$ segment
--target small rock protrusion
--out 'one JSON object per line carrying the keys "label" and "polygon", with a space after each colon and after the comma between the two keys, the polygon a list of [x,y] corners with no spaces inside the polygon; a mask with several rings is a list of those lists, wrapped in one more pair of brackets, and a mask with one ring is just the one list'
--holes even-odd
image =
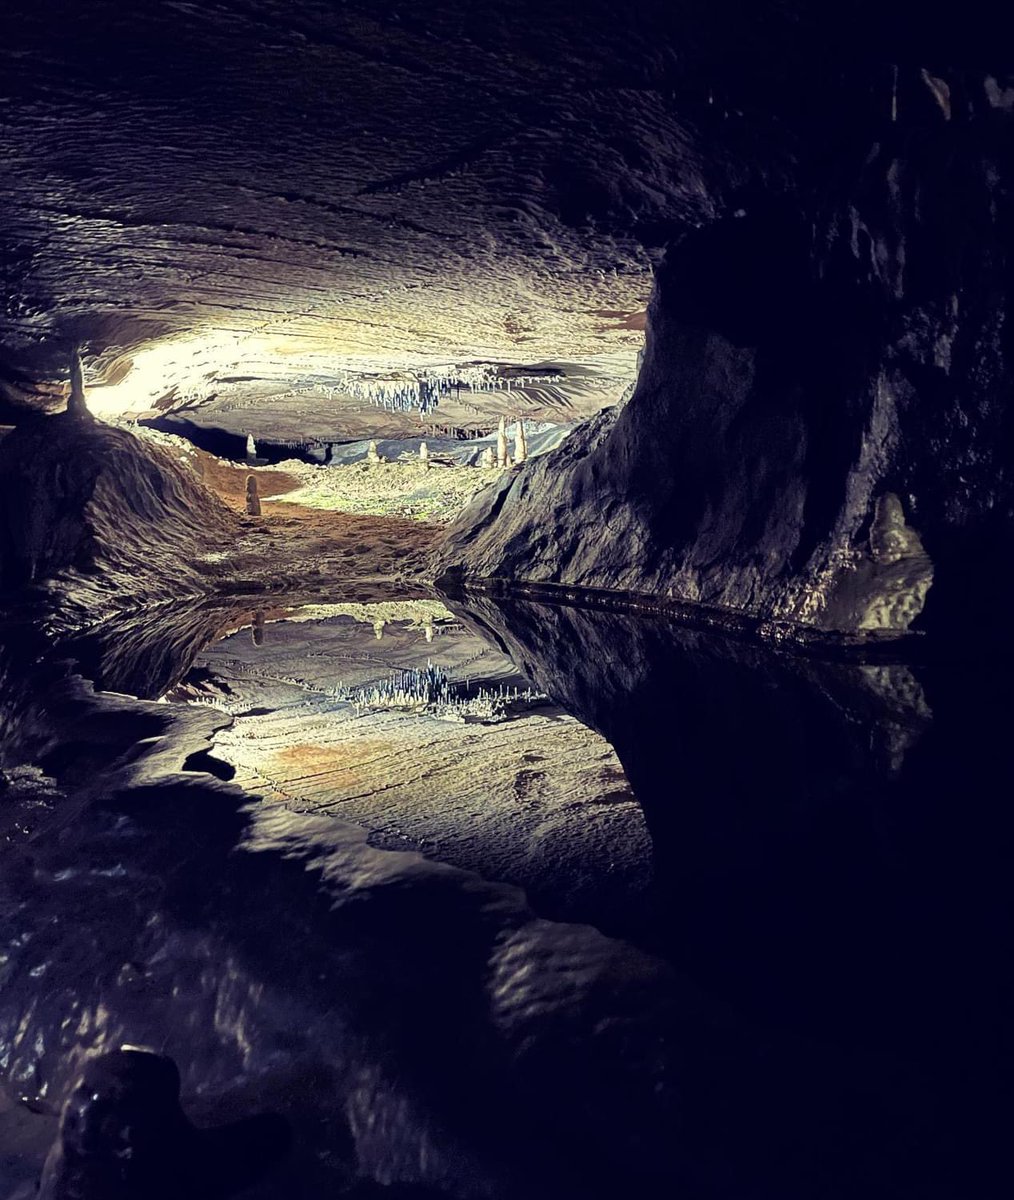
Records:
{"label": "small rock protrusion", "polygon": [[248,434],[246,440],[246,458],[248,462],[254,462],[257,457],[257,449],[255,440],[252,434]]}
{"label": "small rock protrusion", "polygon": [[485,469],[493,469],[496,465],[496,460],[495,453],[492,447],[485,447],[480,454],[478,462],[479,467]]}
{"label": "small rock protrusion", "polygon": [[508,462],[508,454],[506,428],[506,418],[500,417],[499,426],[497,436],[496,465],[502,469],[506,467]]}
{"label": "small rock protrusion", "polygon": [[90,416],[87,406],[84,386],[82,361],[79,348],[75,348],[72,354],[70,374],[70,393],[67,405],[67,412],[76,416]]}
{"label": "small rock protrusion", "polygon": [[421,442],[419,451],[420,463],[423,469],[429,469],[431,465],[431,459],[427,444],[424,440],[423,442]]}
{"label": "small rock protrusion", "polygon": [[246,511],[248,515],[255,516],[261,516],[261,504],[258,489],[257,478],[253,475],[247,476],[246,491]]}
{"label": "small rock protrusion", "polygon": [[524,419],[519,416],[515,437],[514,462],[518,464],[523,463],[527,458],[527,441],[524,426]]}
{"label": "small rock protrusion", "polygon": [[382,460],[379,454],[376,441],[371,439],[367,451],[367,462],[372,466],[380,464]]}

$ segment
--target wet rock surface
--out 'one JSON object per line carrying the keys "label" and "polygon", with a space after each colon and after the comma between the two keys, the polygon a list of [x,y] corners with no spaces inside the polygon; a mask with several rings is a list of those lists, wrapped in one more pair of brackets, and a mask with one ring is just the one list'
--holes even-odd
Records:
{"label": "wet rock surface", "polygon": [[180,1075],[172,1059],[131,1047],[90,1058],[64,1106],[58,1142],[49,1156],[38,1193],[42,1200],[139,1200],[143,1197],[174,1199],[184,1194],[195,1197],[225,1197],[247,1188],[284,1156],[291,1138],[286,1122],[267,1113],[215,1129],[197,1130],[188,1120],[179,1105]]}
{"label": "wet rock surface", "polygon": [[[371,846],[412,850],[492,880],[523,886],[535,911],[552,919],[587,922],[611,934],[636,939],[652,924],[651,846],[638,804],[608,743],[544,697],[522,698],[530,689],[508,658],[454,620],[440,604],[419,601],[307,607],[240,630],[203,650],[170,698],[202,700],[232,716],[231,726],[217,734],[212,752],[238,787],[295,811],[324,813],[368,828]],[[456,695],[520,691],[522,699],[506,701],[500,715],[483,707],[427,704],[408,695],[389,700],[370,691],[407,673],[436,670]],[[361,707],[337,697],[349,690],[361,698]]]}
{"label": "wet rock surface", "polygon": [[[918,1113],[927,1137],[896,1186],[915,1195],[988,1194],[1007,1170],[997,1155],[1008,1105],[1003,1077],[1010,1057],[997,1049],[1014,980],[1007,913],[1012,899],[1007,863],[1014,841],[1014,826],[1003,802],[1013,780],[1006,735],[1014,711],[1007,689],[1008,662],[983,655],[944,662],[812,660],[642,617],[473,596],[450,606],[509,654],[520,670],[613,745],[643,809],[652,840],[661,911],[657,952],[742,1015],[854,1053],[870,1088],[868,1122],[858,1143],[889,1171],[899,1166],[907,1151],[876,1112],[898,1067],[920,1081],[904,1104],[910,1117]],[[771,1102],[781,1104],[781,1088],[772,1080]]]}
{"label": "wet rock surface", "polygon": [[[361,1181],[414,1183],[460,1197],[610,1196],[630,1187],[701,1196],[931,1196],[985,1195],[1003,1172],[1006,997],[1010,995],[1007,864],[1013,831],[993,795],[1008,791],[1006,674],[994,664],[824,663],[615,614],[477,600],[460,615],[573,713],[610,738],[644,809],[663,908],[647,952],[587,927],[540,919],[521,892],[421,857],[369,847],[365,810],[357,824],[262,803],[194,768],[228,714],[94,693],[23,631],[6,642],[2,717],[7,826],[0,903],[6,960],[0,1019],[6,1087],[44,1113],[59,1110],[88,1058],[126,1043],[159,1046],[180,1068],[184,1109],[200,1129],[270,1110],[290,1122],[295,1144],[282,1176],[287,1196],[356,1195]],[[7,1121],[25,1155],[40,1142]],[[11,1179],[25,1179],[31,1158],[12,1160]],[[46,787],[26,786],[33,763],[41,764]]]}

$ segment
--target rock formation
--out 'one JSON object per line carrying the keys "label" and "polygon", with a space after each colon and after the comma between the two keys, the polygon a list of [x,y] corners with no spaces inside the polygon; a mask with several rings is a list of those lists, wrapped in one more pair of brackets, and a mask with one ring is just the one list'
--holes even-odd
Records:
{"label": "rock formation", "polygon": [[431,464],[430,454],[426,443],[424,440],[420,445],[419,452],[420,464],[424,469],[428,469]]}
{"label": "rock formation", "polygon": [[246,487],[246,511],[248,515],[255,516],[261,516],[261,506],[256,475],[250,475],[247,476]]}
{"label": "rock formation", "polygon": [[376,441],[371,439],[367,451],[367,462],[371,465],[378,465],[382,460],[379,454]]}
{"label": "rock formation", "polygon": [[90,415],[87,405],[83,379],[83,369],[79,350],[75,349],[71,359],[70,382],[70,389],[67,406],[67,413],[77,417],[86,417]]}
{"label": "rock formation", "polygon": [[864,146],[855,138],[850,160],[829,168],[812,145],[792,192],[741,195],[721,218],[677,235],[657,275],[643,366],[631,400],[580,428],[559,451],[533,461],[478,497],[450,534],[439,563],[471,574],[636,591],[828,631],[935,629],[1001,634],[1010,626],[1000,602],[1014,580],[1014,470],[1010,394],[1014,381],[1008,270],[1014,177],[1010,106],[994,106],[987,78],[950,76],[953,118],[945,122],[938,95],[919,82],[903,98],[897,123],[885,112]]}
{"label": "rock formation", "polygon": [[524,418],[519,418],[517,424],[515,438],[515,444],[514,463],[520,464],[526,461],[528,455],[527,446],[527,441],[524,426]]}
{"label": "rock formation", "polygon": [[508,447],[506,431],[506,419],[501,416],[497,433],[496,460],[496,466],[501,469],[506,468],[508,459]]}
{"label": "rock formation", "polygon": [[39,1192],[40,1200],[172,1200],[184,1195],[211,1200],[227,1196],[255,1182],[288,1147],[289,1132],[285,1122],[273,1116],[252,1117],[220,1129],[199,1131],[190,1124],[179,1105],[180,1075],[173,1061],[160,1055],[131,1047],[90,1059],[64,1107],[58,1141],[48,1159]]}
{"label": "rock formation", "polygon": [[137,598],[162,600],[171,589],[178,595],[203,591],[208,584],[202,561],[235,540],[236,517],[190,473],[159,448],[144,443],[128,432],[69,412],[22,423],[0,443],[0,590],[53,581],[71,581],[73,598],[96,620],[104,606]]}

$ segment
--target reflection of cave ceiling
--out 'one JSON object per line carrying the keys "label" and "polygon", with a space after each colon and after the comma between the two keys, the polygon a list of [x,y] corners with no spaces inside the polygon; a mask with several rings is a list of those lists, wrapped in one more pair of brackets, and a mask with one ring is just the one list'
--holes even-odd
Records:
{"label": "reflection of cave ceiling", "polygon": [[[791,0],[619,4],[612,0],[245,0],[5,0],[0,23],[2,359],[8,392],[22,373],[33,381],[65,377],[68,348],[80,341],[93,380],[125,371],[124,353],[174,333],[199,349],[225,345],[217,363],[233,372],[249,359],[295,362],[294,377],[342,365],[369,368],[489,359],[514,362],[581,361],[621,375],[632,368],[655,253],[678,223],[707,219],[728,183],[743,182],[763,136],[769,179],[782,133],[768,110],[822,106],[788,71],[814,36]],[[810,73],[822,78],[830,54],[855,43],[824,30]]]}

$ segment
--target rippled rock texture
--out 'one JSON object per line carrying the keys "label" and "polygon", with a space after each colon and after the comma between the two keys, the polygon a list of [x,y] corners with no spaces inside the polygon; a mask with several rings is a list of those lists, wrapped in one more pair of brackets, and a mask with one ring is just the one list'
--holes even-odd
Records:
{"label": "rippled rock texture", "polygon": [[657,276],[643,367],[632,400],[582,429],[557,454],[525,465],[463,514],[443,550],[442,563],[479,575],[631,590],[837,631],[931,629],[1003,632],[1014,542],[1014,430],[1009,397],[1014,380],[1010,289],[1012,152],[1010,105],[993,78],[923,74],[886,100],[880,121],[861,120],[833,168],[818,159],[818,146],[803,147],[791,193],[744,192],[721,218],[678,236]]}
{"label": "rippled rock texture", "polygon": [[[364,831],[344,822],[255,804],[236,789],[180,769],[222,720],[209,712],[98,695],[59,667],[28,669],[5,654],[0,763],[11,780],[4,803],[6,864],[0,899],[0,935],[5,955],[0,1017],[3,1083],[44,1110],[58,1109],[74,1088],[83,1061],[122,1045],[157,1045],[180,1064],[186,1112],[204,1126],[269,1108],[290,1120],[297,1140],[285,1194],[311,1198],[340,1192],[357,1172],[382,1181],[424,1181],[461,1196],[584,1196],[602,1171],[609,1191],[633,1173],[673,1175],[668,1138],[675,1104],[667,1030],[687,1018],[703,1031],[714,1024],[693,993],[662,963],[590,929],[538,920],[519,891],[411,855],[369,849]],[[16,783],[18,766],[41,762],[51,789],[44,799]],[[581,1145],[590,1129],[605,1155]]]}
{"label": "rippled rock texture", "polygon": [[0,445],[0,588],[8,591],[59,580],[95,618],[108,603],[131,598],[157,600],[165,596],[203,590],[215,555],[233,543],[238,529],[235,517],[218,498],[160,448],[142,442],[126,430],[115,428],[81,414],[70,412],[23,422]]}
{"label": "rippled rock texture", "polygon": [[[0,389],[11,402],[59,403],[48,385],[63,378],[68,347],[83,342],[94,378],[122,379],[138,348],[171,334],[198,339],[186,354],[225,349],[228,385],[292,358],[292,375],[337,364],[609,359],[632,362],[656,254],[679,228],[710,220],[727,206],[727,192],[758,175],[778,187],[790,175],[800,120],[834,142],[843,123],[890,111],[892,63],[911,80],[924,64],[971,53],[921,5],[862,3],[818,9],[802,0],[648,0],[632,9],[612,0],[588,0],[577,15],[564,0],[347,0],[221,0],[213,5],[147,0],[9,0],[1,16],[0,79],[4,140]],[[967,4],[959,35],[972,28]]]}

